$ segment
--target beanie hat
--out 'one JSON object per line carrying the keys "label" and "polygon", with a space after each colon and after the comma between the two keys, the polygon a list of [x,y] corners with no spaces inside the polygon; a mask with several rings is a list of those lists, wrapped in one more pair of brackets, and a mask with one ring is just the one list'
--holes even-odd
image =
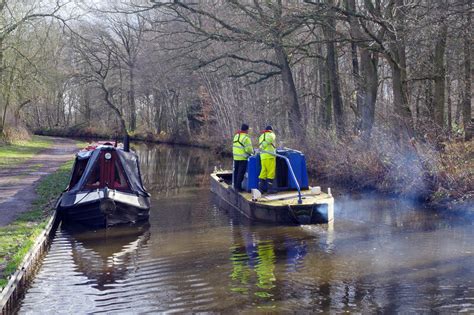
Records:
{"label": "beanie hat", "polygon": [[241,129],[242,131],[246,131],[250,128],[249,127],[248,125],[244,123],[244,124],[241,125]]}
{"label": "beanie hat", "polygon": [[271,125],[269,125],[264,129],[267,130],[273,130]]}

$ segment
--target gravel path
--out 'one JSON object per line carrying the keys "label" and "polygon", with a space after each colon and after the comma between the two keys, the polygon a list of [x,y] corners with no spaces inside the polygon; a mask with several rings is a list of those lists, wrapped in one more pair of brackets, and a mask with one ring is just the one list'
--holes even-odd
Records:
{"label": "gravel path", "polygon": [[64,163],[72,159],[78,150],[75,141],[68,139],[50,137],[54,143],[52,147],[44,150],[32,158],[19,165],[12,167],[0,169],[0,226],[5,226],[13,221],[22,213],[31,210],[32,203],[37,197],[35,190],[37,183],[42,177],[55,171]]}

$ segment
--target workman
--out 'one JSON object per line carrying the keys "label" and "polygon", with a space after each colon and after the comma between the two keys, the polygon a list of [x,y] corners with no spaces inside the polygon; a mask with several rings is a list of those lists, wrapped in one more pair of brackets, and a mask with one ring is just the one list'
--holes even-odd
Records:
{"label": "workman", "polygon": [[254,152],[251,140],[248,134],[249,126],[245,123],[241,125],[240,130],[234,135],[233,140],[233,158],[234,162],[233,173],[233,187],[238,191],[243,191],[242,186],[242,182],[247,171],[248,159]]}
{"label": "workman", "polygon": [[259,177],[259,190],[264,193],[268,191],[273,191],[273,181],[275,177],[276,161],[276,155],[275,157],[276,149],[275,143],[276,137],[270,124],[262,132],[259,138],[259,145],[261,165],[261,171]]}

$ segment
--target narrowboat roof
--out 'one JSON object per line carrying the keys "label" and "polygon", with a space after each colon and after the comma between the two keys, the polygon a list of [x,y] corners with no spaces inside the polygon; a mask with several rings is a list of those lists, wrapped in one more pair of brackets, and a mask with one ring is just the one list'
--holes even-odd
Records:
{"label": "narrowboat roof", "polygon": [[91,174],[99,158],[101,151],[105,150],[110,151],[114,151],[117,155],[130,185],[131,190],[143,194],[148,194],[143,186],[137,155],[133,152],[126,152],[120,147],[116,147],[110,143],[100,143],[95,145],[91,145],[79,151],[76,155],[76,162],[73,168],[76,168],[80,160],[88,160],[84,170],[83,169],[82,175],[78,182],[74,184],[74,186],[69,188],[69,192],[76,192],[82,190],[87,180]]}
{"label": "narrowboat roof", "polygon": [[109,150],[112,148],[118,150],[123,150],[123,145],[119,144],[116,146],[109,142],[96,142],[98,143],[91,144],[77,152],[75,156],[79,159],[86,159],[90,157],[95,150],[107,149]]}

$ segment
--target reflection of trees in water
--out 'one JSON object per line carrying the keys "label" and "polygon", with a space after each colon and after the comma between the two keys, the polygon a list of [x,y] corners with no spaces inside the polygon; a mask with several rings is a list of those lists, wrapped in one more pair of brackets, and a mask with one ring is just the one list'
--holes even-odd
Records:
{"label": "reflection of trees in water", "polygon": [[95,281],[95,287],[100,290],[106,290],[108,285],[125,278],[128,272],[135,263],[140,250],[148,241],[150,237],[149,228],[149,224],[145,224],[140,226],[132,226],[114,227],[95,231],[74,229],[67,227],[62,230],[64,237],[70,241],[72,250],[72,257],[78,271],[88,278]]}
{"label": "reflection of trees in water", "polygon": [[149,145],[141,144],[134,147],[139,157],[143,181],[148,190],[163,193],[167,195],[173,195],[179,193],[181,187],[195,187],[208,185],[209,179],[209,174],[212,170],[214,166],[211,162],[213,162],[213,155],[207,150],[196,148],[192,148],[164,145]]}

